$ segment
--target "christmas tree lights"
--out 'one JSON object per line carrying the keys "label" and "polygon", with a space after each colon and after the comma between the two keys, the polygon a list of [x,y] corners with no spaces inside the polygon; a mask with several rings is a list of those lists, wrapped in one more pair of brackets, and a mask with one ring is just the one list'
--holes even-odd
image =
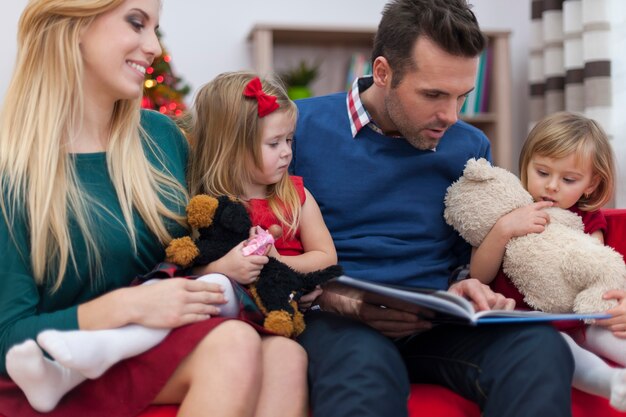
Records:
{"label": "christmas tree lights", "polygon": [[[146,77],[144,83],[144,94],[141,107],[156,110],[171,117],[181,116],[186,107],[184,103],[184,97],[190,92],[190,87],[179,77],[174,74],[170,65],[171,57],[161,42],[162,54],[156,58],[150,67],[146,71]],[[161,33],[157,30],[157,35],[161,41]]]}

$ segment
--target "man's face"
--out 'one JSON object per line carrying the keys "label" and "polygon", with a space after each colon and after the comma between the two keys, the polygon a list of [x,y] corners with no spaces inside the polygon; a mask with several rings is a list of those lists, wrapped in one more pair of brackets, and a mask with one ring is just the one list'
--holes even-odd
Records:
{"label": "man's face", "polygon": [[444,51],[427,38],[419,37],[413,48],[413,62],[417,64],[417,69],[408,69],[398,85],[391,87],[391,79],[385,86],[383,114],[390,127],[402,136],[413,146],[422,150],[434,149],[447,129],[457,121],[458,114],[465,99],[474,86],[478,62],[478,57],[472,58],[453,56]]}

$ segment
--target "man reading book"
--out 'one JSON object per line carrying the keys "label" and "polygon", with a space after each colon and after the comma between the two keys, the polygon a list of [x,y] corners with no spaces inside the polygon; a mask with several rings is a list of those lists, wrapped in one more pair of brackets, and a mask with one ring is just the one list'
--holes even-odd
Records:
{"label": "man reading book", "polygon": [[[447,187],[461,175],[465,163],[470,157],[491,159],[489,142],[481,131],[457,119],[460,107],[474,85],[478,59],[486,40],[465,0],[392,0],[385,7],[375,40],[372,57],[373,76],[358,79],[350,92],[300,100],[291,171],[301,176],[318,202],[337,248],[339,259],[347,275],[365,280],[403,285],[445,289],[470,299],[478,310],[513,308],[512,302],[473,279],[456,281],[453,271],[469,261],[469,246],[443,221],[443,200]],[[326,417],[353,416],[406,416],[410,381],[442,384],[479,404],[485,417],[550,416],[570,416],[571,354],[562,339],[550,325],[433,326],[419,315],[367,303],[360,299],[343,296],[328,290],[317,301],[321,309],[306,314],[307,329],[299,339],[310,357],[309,376],[313,414]]]}

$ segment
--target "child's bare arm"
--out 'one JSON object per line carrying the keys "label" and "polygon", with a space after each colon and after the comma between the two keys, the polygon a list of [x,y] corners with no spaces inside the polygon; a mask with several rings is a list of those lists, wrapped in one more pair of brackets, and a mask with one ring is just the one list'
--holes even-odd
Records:
{"label": "child's bare arm", "polygon": [[336,252],[332,238],[324,222],[321,212],[317,203],[314,198],[307,189],[305,189],[306,199],[301,211],[300,234],[301,241],[304,249],[304,254],[293,256],[280,256],[273,247],[268,255],[273,256],[298,271],[303,272],[309,272],[321,269],[337,263],[337,257]]}

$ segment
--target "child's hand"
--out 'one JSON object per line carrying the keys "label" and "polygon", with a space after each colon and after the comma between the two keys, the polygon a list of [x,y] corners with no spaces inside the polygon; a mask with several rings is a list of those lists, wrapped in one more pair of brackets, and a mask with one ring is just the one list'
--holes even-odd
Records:
{"label": "child's hand", "polygon": [[274,259],[281,260],[281,256],[276,249],[274,244],[268,246],[268,250],[266,252],[266,256],[276,258]]}
{"label": "child's hand", "polygon": [[614,336],[620,338],[626,338],[626,291],[622,290],[610,290],[603,295],[603,299],[607,300],[614,299],[618,301],[618,305],[606,311],[607,314],[614,316],[608,319],[597,320],[593,323],[596,325],[605,327],[613,332]]}
{"label": "child's hand", "polygon": [[542,209],[553,206],[553,203],[548,201],[540,201],[514,210],[502,217],[498,220],[499,226],[509,238],[524,236],[530,233],[540,233],[544,231],[546,226],[549,222],[549,214]]}
{"label": "child's hand", "polygon": [[250,229],[250,236],[248,240],[244,242],[243,255],[248,256],[252,254],[257,255],[262,255],[267,256],[269,251],[269,247],[273,245],[274,241],[273,235],[259,226],[256,226]]}
{"label": "child's hand", "polygon": [[214,269],[241,284],[245,285],[253,283],[259,276],[262,268],[268,261],[267,256],[255,255],[245,256],[243,252],[245,241],[239,244],[232,249],[225,255],[217,261],[219,265]]}

